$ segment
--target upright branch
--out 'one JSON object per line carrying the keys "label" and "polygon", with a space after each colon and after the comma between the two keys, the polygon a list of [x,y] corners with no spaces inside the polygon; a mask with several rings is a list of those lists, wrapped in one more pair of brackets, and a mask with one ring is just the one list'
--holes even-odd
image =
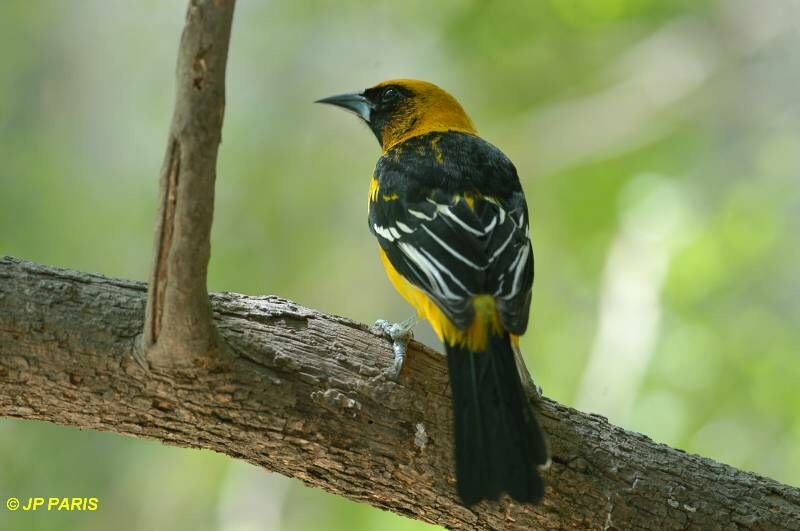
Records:
{"label": "upright branch", "polygon": [[[601,417],[586,415],[546,399],[535,402],[552,445],[553,465],[546,474],[547,491],[541,506],[520,505],[504,500],[463,508],[454,494],[451,402],[443,357],[412,341],[407,368],[399,382],[383,377],[392,358],[387,341],[362,325],[307,309],[279,298],[216,294],[209,305],[206,281],[217,153],[224,110],[224,79],[234,0],[191,0],[179,50],[176,104],[162,173],[152,281],[147,289],[143,284],[47,267],[9,258],[0,258],[0,417],[41,420],[159,440],[172,445],[211,449],[299,479],[310,485],[425,521],[462,529],[800,529],[800,490],[652,442],[645,437],[610,425]],[[229,362],[214,366],[196,362],[220,351],[224,339]],[[143,353],[156,371],[145,371],[132,360]],[[135,341],[144,327],[143,342]]]}
{"label": "upright branch", "polygon": [[178,55],[176,101],[160,181],[160,190],[151,281],[149,286],[142,347],[148,360],[157,364],[188,365],[192,358],[216,351],[219,346],[218,336],[213,328],[206,284],[210,245],[217,157],[225,106],[225,72],[235,0],[190,0]]}

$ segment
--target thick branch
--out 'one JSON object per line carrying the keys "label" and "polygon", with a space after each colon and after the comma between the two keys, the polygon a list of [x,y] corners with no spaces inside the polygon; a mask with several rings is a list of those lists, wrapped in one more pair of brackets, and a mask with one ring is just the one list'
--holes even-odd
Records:
{"label": "thick branch", "polygon": [[501,502],[484,502],[471,511],[459,505],[454,493],[451,454],[451,413],[445,365],[440,354],[414,343],[399,383],[381,377],[393,359],[389,341],[344,318],[324,315],[275,297],[254,297],[225,293],[211,296],[216,327],[235,354],[227,366],[196,365],[146,370],[134,362],[135,340],[144,320],[145,284],[35,265],[8,258],[0,260],[0,414],[156,439],[178,446],[209,448],[301,480],[308,484],[408,516],[456,528],[629,529],[800,529],[800,490],[693,455],[670,448],[608,424],[602,417],[584,414],[545,399],[537,404],[552,445],[554,464],[546,476],[548,486],[543,506],[531,507]]}
{"label": "thick branch", "polygon": [[217,155],[225,106],[225,70],[235,0],[191,0],[189,6],[178,55],[176,100],[166,153],[160,180],[160,197],[156,228],[154,257],[145,323],[143,346],[149,359],[157,363],[191,363],[191,356],[204,355],[215,350],[217,342],[211,319],[206,282],[209,255]]}

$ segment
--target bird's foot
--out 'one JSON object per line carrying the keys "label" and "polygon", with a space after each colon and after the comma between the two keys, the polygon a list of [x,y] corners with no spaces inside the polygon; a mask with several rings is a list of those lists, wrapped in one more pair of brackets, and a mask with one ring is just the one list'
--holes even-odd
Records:
{"label": "bird's foot", "polygon": [[413,337],[413,329],[416,325],[418,321],[417,317],[412,317],[399,323],[394,323],[384,320],[376,320],[374,326],[389,336],[393,343],[394,361],[392,368],[388,372],[389,377],[395,380],[399,377],[405,358],[408,343]]}

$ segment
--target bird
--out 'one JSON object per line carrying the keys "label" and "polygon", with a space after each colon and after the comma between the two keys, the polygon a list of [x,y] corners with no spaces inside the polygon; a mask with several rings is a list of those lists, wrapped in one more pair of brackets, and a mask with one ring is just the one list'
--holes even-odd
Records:
{"label": "bird", "polygon": [[[527,204],[515,166],[501,150],[479,136],[473,122],[453,96],[433,83],[411,79],[393,79],[366,89],[316,100],[350,111],[368,125],[383,149],[368,188],[368,225],[379,244],[379,256],[392,285],[423,319],[428,321],[445,347],[453,409],[456,492],[467,508],[483,500],[499,500],[504,493],[520,503],[538,504],[545,494],[542,473],[550,464],[549,448],[521,378],[529,378],[518,349],[519,336],[526,331],[531,303],[534,265]],[[406,346],[416,319],[397,324],[377,321],[395,341],[394,376],[400,375]]]}

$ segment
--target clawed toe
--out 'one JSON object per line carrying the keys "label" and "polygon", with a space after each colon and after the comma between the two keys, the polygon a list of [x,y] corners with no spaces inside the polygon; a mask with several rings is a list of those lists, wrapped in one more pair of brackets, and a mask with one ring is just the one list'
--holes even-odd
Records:
{"label": "clawed toe", "polygon": [[388,375],[395,380],[399,377],[405,358],[408,343],[413,337],[413,329],[417,322],[417,318],[413,317],[405,321],[398,323],[394,323],[384,320],[376,320],[374,326],[388,335],[391,339],[393,343],[394,361],[392,368],[388,371]]}

